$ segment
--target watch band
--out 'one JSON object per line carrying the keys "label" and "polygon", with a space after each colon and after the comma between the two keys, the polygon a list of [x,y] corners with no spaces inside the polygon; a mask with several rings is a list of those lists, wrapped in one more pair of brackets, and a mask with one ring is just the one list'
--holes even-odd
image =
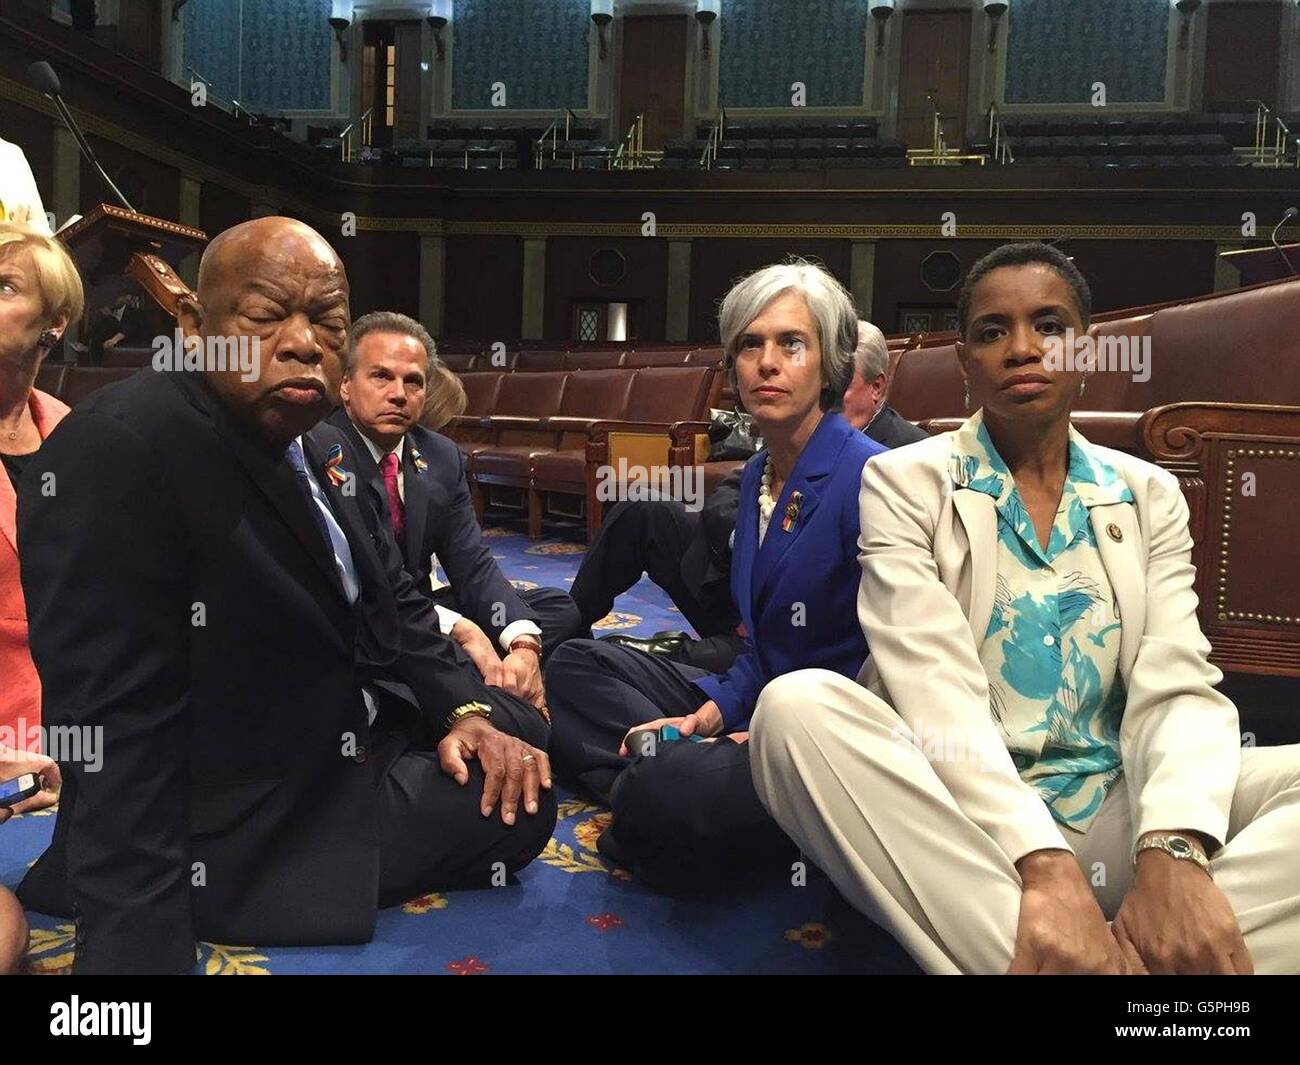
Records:
{"label": "watch band", "polygon": [[534,651],[540,658],[542,651],[542,645],[540,640],[535,636],[530,634],[526,634],[517,637],[510,642],[509,649],[512,653],[517,647],[522,646]]}
{"label": "watch band", "polygon": [[448,731],[464,718],[472,716],[480,716],[487,720],[491,720],[493,709],[490,704],[483,702],[470,702],[452,709],[448,714],[445,720],[445,726]]}
{"label": "watch band", "polygon": [[1208,874],[1210,870],[1209,860],[1198,845],[1186,835],[1178,833],[1158,833],[1149,835],[1136,843],[1133,852],[1133,860],[1135,864],[1139,855],[1146,850],[1159,849],[1177,860],[1192,861]]}

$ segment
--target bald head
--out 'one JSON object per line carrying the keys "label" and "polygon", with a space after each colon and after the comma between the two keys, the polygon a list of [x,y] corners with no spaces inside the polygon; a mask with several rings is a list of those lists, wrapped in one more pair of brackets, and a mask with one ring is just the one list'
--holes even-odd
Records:
{"label": "bald head", "polygon": [[271,256],[285,262],[300,255],[333,265],[342,273],[343,265],[336,252],[318,232],[303,222],[283,216],[269,216],[250,220],[236,225],[220,233],[209,242],[201,258],[198,276],[198,295],[203,302],[205,290],[224,283],[231,276],[238,277],[260,257]]}
{"label": "bald head", "polygon": [[179,317],[184,333],[201,337],[207,345],[245,345],[253,348],[258,373],[250,375],[208,364],[205,377],[222,402],[245,421],[262,442],[279,449],[326,415],[337,397],[350,314],[346,274],[339,256],[322,236],[303,222],[283,217],[265,217],[242,223],[216,236],[206,248],[200,265],[197,300],[186,302]]}

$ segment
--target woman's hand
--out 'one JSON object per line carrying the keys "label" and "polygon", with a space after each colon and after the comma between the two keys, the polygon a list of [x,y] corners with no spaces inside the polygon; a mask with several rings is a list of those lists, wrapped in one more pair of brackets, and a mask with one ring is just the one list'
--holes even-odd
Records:
{"label": "woman's hand", "polygon": [[714,736],[721,732],[724,724],[721,712],[714,701],[710,700],[691,714],[681,717],[661,718],[636,726],[628,731],[620,748],[619,755],[626,757],[631,756],[627,744],[627,736],[634,732],[647,729],[656,731],[665,725],[671,725],[677,728],[684,738],[694,735],[705,737]]}
{"label": "woman's hand", "polygon": [[1209,874],[1188,860],[1180,860],[1154,849],[1139,854],[1135,882],[1123,901],[1113,923],[1114,935],[1127,954],[1136,955],[1152,974],[1253,974],[1253,963],[1228,900]]}
{"label": "woman's hand", "polygon": [[44,755],[16,750],[0,743],[0,781],[8,781],[23,775],[32,774],[40,777],[41,791],[11,807],[0,806],[0,825],[12,815],[27,813],[47,808],[57,804],[62,783],[59,767],[53,760]]}
{"label": "woman's hand", "polygon": [[1060,850],[1039,850],[1025,856],[1016,863],[1022,879],[1023,887],[1014,955],[1008,974],[1123,974],[1136,971],[1128,965],[1072,853]]}

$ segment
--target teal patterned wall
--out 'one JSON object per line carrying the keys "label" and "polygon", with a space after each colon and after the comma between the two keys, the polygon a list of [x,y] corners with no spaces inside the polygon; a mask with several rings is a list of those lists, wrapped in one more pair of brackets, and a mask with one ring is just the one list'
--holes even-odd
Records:
{"label": "teal patterned wall", "polygon": [[190,0],[182,10],[183,30],[183,57],[186,81],[196,74],[207,82],[211,91],[227,101],[240,96],[240,51],[239,44],[241,18],[241,0]]}
{"label": "teal patterned wall", "polygon": [[591,31],[589,0],[455,0],[453,14],[452,109],[491,109],[493,83],[504,82],[506,87],[506,109],[582,109],[588,105],[588,50]]}
{"label": "teal patterned wall", "polygon": [[1165,98],[1167,45],[1172,8],[1168,0],[1013,0],[1008,18],[1008,52],[1005,103],[1089,103],[1093,82],[1105,82],[1108,103],[1162,102]]}
{"label": "teal patterned wall", "polygon": [[331,66],[335,41],[327,21],[331,10],[330,0],[190,0],[183,9],[184,63],[209,79],[211,88],[226,100],[237,99],[249,109],[264,111],[305,110],[331,110]]}
{"label": "teal patterned wall", "polygon": [[723,0],[721,17],[714,32],[719,49],[719,101],[725,107],[791,107],[791,84],[797,81],[805,83],[807,107],[862,107],[868,4],[860,0]]}

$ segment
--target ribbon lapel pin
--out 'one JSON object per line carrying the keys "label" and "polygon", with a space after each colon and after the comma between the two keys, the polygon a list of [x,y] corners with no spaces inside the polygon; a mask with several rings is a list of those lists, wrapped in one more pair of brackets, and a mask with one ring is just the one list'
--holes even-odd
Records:
{"label": "ribbon lapel pin", "polygon": [[330,450],[325,462],[325,471],[331,482],[336,488],[341,487],[347,482],[349,475],[347,471],[343,470],[341,464],[343,460],[343,450],[341,444],[335,444]]}
{"label": "ribbon lapel pin", "polygon": [[795,490],[792,494],[785,510],[781,528],[784,533],[789,533],[799,518],[802,499],[802,492]]}

